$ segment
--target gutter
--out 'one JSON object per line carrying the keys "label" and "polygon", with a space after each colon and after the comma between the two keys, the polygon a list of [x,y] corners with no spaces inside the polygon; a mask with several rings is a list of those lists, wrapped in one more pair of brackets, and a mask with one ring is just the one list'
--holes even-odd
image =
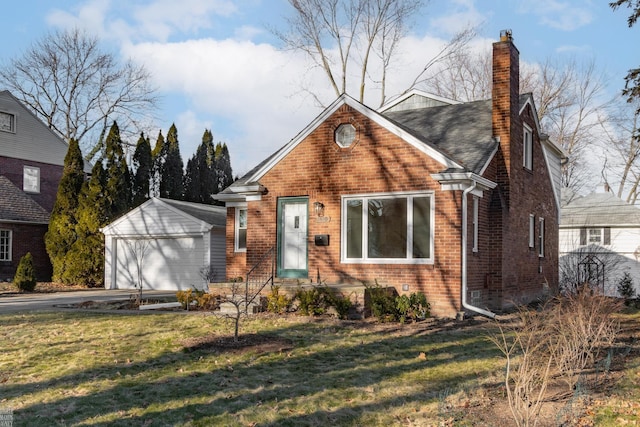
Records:
{"label": "gutter", "polygon": [[467,195],[477,187],[477,181],[473,180],[471,185],[463,191],[462,198],[462,252],[462,282],[461,286],[462,300],[462,304],[463,308],[470,310],[494,319],[496,318],[496,314],[492,312],[472,305],[467,302],[467,227],[467,213],[468,210]]}

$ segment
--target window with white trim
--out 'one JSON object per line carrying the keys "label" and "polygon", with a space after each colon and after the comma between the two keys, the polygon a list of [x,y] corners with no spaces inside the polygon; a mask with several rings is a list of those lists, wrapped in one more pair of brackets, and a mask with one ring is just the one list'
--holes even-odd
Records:
{"label": "window with white trim", "polygon": [[12,261],[12,230],[0,229],[0,261]]}
{"label": "window with white trim", "polygon": [[40,193],[40,170],[38,167],[28,166],[23,166],[23,191],[31,193]]}
{"label": "window with white trim", "polygon": [[472,219],[473,225],[473,239],[472,252],[478,252],[478,243],[479,221],[479,214],[478,216],[479,208],[479,197],[473,197],[473,201],[472,210],[473,215]]}
{"label": "window with white trim", "polygon": [[336,128],[334,137],[337,144],[342,148],[346,148],[352,145],[356,138],[356,129],[353,125],[349,123],[345,123],[340,125]]}
{"label": "window with white trim", "polygon": [[532,134],[532,130],[528,126],[524,125],[523,140],[523,165],[527,170],[532,170],[533,162],[533,149]]}
{"label": "window with white trim", "polygon": [[544,257],[545,252],[544,249],[545,226],[545,222],[544,218],[539,218],[538,224],[539,222],[538,241],[539,245],[538,252],[539,257]]}
{"label": "window with white trim", "polygon": [[391,194],[381,194],[354,196],[342,196],[342,261],[348,263],[389,263],[422,264],[433,263],[433,196],[428,193],[413,193]]}
{"label": "window with white trim", "polygon": [[235,252],[242,252],[246,251],[247,239],[247,208],[235,208]]}
{"label": "window with white trim", "polygon": [[0,131],[10,132],[15,133],[15,117],[12,113],[2,112],[0,110]]}
{"label": "window with white trim", "polygon": [[596,245],[611,245],[611,232],[610,227],[604,227],[600,228],[580,228],[580,245],[584,246],[585,245],[595,244]]}
{"label": "window with white trim", "polygon": [[529,248],[534,248],[535,244],[535,217],[532,213],[529,216],[529,242],[528,244]]}

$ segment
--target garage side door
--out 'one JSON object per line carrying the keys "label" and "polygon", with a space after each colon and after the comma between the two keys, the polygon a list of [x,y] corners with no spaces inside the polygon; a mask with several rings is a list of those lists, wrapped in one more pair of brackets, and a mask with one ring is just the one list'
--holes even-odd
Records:
{"label": "garage side door", "polygon": [[141,259],[143,289],[170,290],[185,290],[194,286],[201,288],[203,283],[200,271],[204,265],[204,243],[202,237],[183,237],[179,238],[155,239],[117,239],[117,246],[115,283],[118,289],[136,289],[138,271],[136,258]]}

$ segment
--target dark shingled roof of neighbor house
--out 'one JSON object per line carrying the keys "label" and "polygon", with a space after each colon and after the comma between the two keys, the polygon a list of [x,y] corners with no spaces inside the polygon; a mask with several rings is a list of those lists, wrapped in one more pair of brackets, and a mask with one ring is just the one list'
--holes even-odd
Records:
{"label": "dark shingled roof of neighbor house", "polygon": [[36,202],[18,188],[6,177],[0,175],[0,221],[12,221],[42,224],[48,224],[50,216],[48,212]]}

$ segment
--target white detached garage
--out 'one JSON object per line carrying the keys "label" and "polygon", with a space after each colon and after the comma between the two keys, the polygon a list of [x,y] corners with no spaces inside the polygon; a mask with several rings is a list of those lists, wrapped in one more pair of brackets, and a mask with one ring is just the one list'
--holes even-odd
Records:
{"label": "white detached garage", "polygon": [[[168,290],[205,289],[209,281],[221,281],[226,278],[225,237],[226,209],[222,207],[158,198],[152,198],[124,215],[102,229],[105,237],[105,289],[136,289],[140,279],[143,289]],[[206,271],[211,272],[207,281]]]}

